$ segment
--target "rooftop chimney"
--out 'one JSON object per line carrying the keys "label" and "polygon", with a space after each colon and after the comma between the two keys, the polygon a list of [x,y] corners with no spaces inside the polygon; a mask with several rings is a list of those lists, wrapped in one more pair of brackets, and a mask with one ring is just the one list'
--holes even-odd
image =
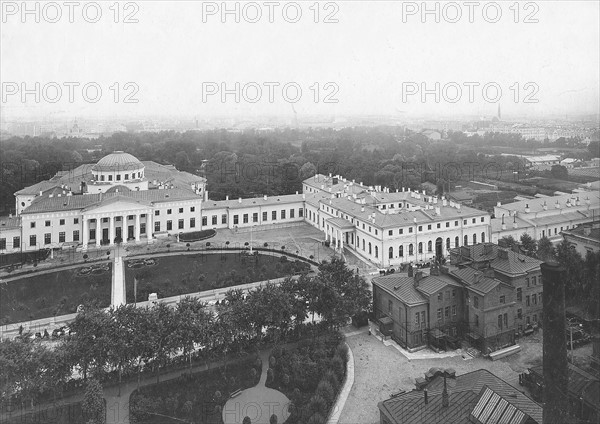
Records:
{"label": "rooftop chimney", "polygon": [[417,271],[414,275],[414,286],[417,287],[419,286],[419,282],[424,278],[424,275],[422,271]]}
{"label": "rooftop chimney", "polygon": [[428,404],[428,393],[427,389],[424,389],[424,403],[427,404]]}
{"label": "rooftop chimney", "polygon": [[441,214],[441,210],[440,207],[435,207],[435,211],[436,215],[440,215]]}
{"label": "rooftop chimney", "polygon": [[238,202],[239,203],[241,204],[242,203],[242,199],[243,198],[239,197]]}
{"label": "rooftop chimney", "polygon": [[501,207],[501,205],[502,205],[500,201],[498,201],[496,205],[497,207]]}
{"label": "rooftop chimney", "polygon": [[229,199],[229,197],[227,194],[226,196],[226,201],[230,200]]}
{"label": "rooftop chimney", "polygon": [[446,207],[447,205],[447,200],[444,198],[442,201],[443,206]]}
{"label": "rooftop chimney", "polygon": [[444,371],[443,377],[444,375],[444,383],[442,395],[442,407],[448,407],[449,405],[449,396],[448,394],[446,381],[447,377],[446,378],[447,375],[445,371]]}
{"label": "rooftop chimney", "polygon": [[568,387],[568,366],[567,357],[565,307],[565,287],[564,283],[565,271],[558,263],[545,262],[540,265],[544,283],[543,298],[543,326],[544,330],[543,345],[543,362],[544,396],[543,423],[561,423],[568,422],[567,418],[569,407],[568,399],[566,395]]}
{"label": "rooftop chimney", "polygon": [[543,210],[547,210],[548,208],[546,201],[545,200],[543,204],[542,207],[543,205]]}
{"label": "rooftop chimney", "polygon": [[267,201],[268,198],[267,195],[264,195],[264,201]]}
{"label": "rooftop chimney", "polygon": [[525,211],[527,213],[531,212],[530,211],[529,204],[526,204]]}
{"label": "rooftop chimney", "polygon": [[473,274],[473,283],[475,283],[475,284],[479,282],[483,274],[479,271],[475,271]]}

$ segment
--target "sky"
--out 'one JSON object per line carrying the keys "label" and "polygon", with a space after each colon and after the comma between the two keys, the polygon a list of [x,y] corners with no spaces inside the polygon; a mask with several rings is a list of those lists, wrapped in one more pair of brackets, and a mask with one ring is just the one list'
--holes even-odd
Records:
{"label": "sky", "polygon": [[373,115],[414,116],[495,115],[500,103],[503,115],[543,116],[599,113],[600,13],[598,1],[489,2],[311,1],[292,2],[194,2],[190,1],[84,2],[27,2],[28,11],[23,10],[23,2],[2,1],[0,60],[1,107],[2,119],[68,114],[82,117],[167,115],[192,117],[282,115],[314,116]]}

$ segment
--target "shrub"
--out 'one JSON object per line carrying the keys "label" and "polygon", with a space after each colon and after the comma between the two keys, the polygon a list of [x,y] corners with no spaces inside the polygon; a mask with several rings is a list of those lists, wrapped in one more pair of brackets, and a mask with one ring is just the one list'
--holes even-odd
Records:
{"label": "shrub", "polygon": [[244,417],[242,424],[251,424],[251,420],[250,417],[246,416],[247,417]]}
{"label": "shrub", "polygon": [[325,424],[325,420],[324,416],[318,413],[315,413],[309,418],[308,423],[309,424]]}
{"label": "shrub", "polygon": [[317,387],[316,394],[322,397],[330,404],[334,401],[335,397],[335,392],[331,384],[327,381],[321,381]]}
{"label": "shrub", "polygon": [[274,368],[277,362],[275,357],[272,354],[269,358],[269,364],[271,368]]}
{"label": "shrub", "polygon": [[332,370],[328,370],[325,374],[323,380],[329,382],[336,392],[339,388],[340,384],[340,382],[336,375]]}
{"label": "shrub", "polygon": [[348,356],[348,347],[345,343],[341,343],[337,346],[336,351],[336,355],[343,359],[343,360],[347,360]]}
{"label": "shrub", "polygon": [[272,414],[269,420],[269,423],[272,424],[277,424],[278,422],[277,416],[274,414]]}
{"label": "shrub", "polygon": [[273,381],[274,377],[274,373],[273,369],[269,368],[267,371],[267,383],[271,383]]}
{"label": "shrub", "polygon": [[343,360],[338,356],[336,354],[332,360],[332,368],[334,372],[340,381],[343,379],[345,372],[345,368]]}
{"label": "shrub", "polygon": [[325,399],[321,396],[319,395],[314,395],[310,400],[309,404],[309,408],[311,412],[315,413],[319,413],[323,415],[326,415],[327,411],[327,403]]}

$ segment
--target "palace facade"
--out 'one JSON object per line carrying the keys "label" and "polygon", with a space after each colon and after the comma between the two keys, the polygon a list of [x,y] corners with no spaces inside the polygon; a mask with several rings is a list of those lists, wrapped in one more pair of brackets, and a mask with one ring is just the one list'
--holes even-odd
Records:
{"label": "palace facade", "polygon": [[404,189],[394,192],[386,188],[368,186],[337,176],[317,174],[303,182],[303,192],[289,195],[214,201],[209,199],[206,179],[177,169],[150,161],[142,162],[128,153],[115,152],[104,157],[97,164],[85,164],[15,193],[16,216],[0,218],[0,253],[24,252],[50,248],[76,248],[81,250],[119,243],[151,243],[157,238],[205,229],[274,228],[305,222],[321,230],[333,248],[341,252],[351,252],[381,268],[430,260],[436,257],[448,256],[451,248],[491,241],[491,217],[489,213],[464,206],[444,198]]}

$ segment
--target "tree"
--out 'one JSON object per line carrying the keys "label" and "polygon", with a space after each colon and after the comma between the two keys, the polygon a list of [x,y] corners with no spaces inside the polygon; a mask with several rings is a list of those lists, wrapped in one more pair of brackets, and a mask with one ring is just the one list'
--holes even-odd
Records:
{"label": "tree", "polygon": [[504,236],[498,241],[498,245],[501,247],[512,249],[516,244],[517,243],[515,239],[511,236],[510,235],[508,236]]}
{"label": "tree", "polygon": [[246,416],[245,416],[242,422],[242,424],[251,424],[251,420],[250,417]]}
{"label": "tree", "polygon": [[583,294],[582,286],[583,284],[583,260],[580,254],[576,250],[572,248],[566,240],[562,240],[556,247],[556,254],[558,261],[565,269],[565,293],[567,298],[573,299],[578,294]]}
{"label": "tree", "polygon": [[536,251],[537,249],[537,245],[535,240],[527,233],[523,233],[520,238],[520,241],[522,248],[526,251],[528,256],[535,256]]}
{"label": "tree", "polygon": [[310,163],[312,162],[308,162],[301,166],[299,173],[300,173],[300,177],[303,181],[304,180],[313,176],[317,173],[317,169],[314,164]]}
{"label": "tree", "polygon": [[548,261],[556,257],[556,251],[552,243],[548,237],[544,236],[538,240],[537,245],[537,250],[536,254],[537,258],[543,261]]}
{"label": "tree", "polygon": [[550,172],[552,177],[556,179],[561,179],[565,180],[568,179],[568,171],[566,167],[561,165],[553,165],[551,168]]}
{"label": "tree", "polygon": [[100,383],[95,379],[89,379],[87,382],[83,399],[82,408],[84,415],[88,419],[85,424],[104,424],[105,422],[104,401],[102,387]]}

